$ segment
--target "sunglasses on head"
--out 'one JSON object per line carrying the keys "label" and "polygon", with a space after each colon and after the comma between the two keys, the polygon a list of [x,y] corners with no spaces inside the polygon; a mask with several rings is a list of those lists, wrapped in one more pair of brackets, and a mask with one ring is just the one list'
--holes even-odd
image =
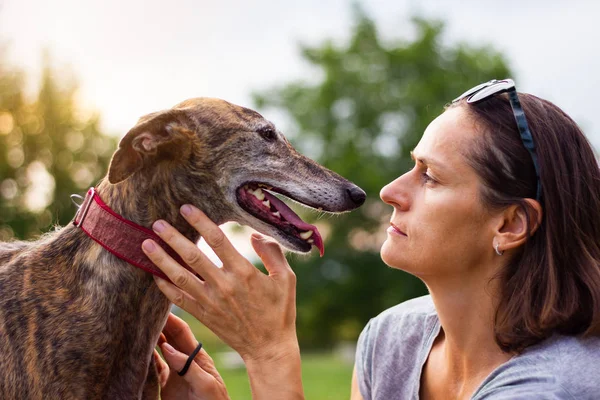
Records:
{"label": "sunglasses on head", "polygon": [[532,159],[535,169],[537,184],[537,189],[536,200],[541,200],[541,183],[539,175],[539,169],[534,141],[531,133],[522,107],[518,97],[513,79],[505,79],[503,80],[494,80],[478,85],[464,93],[452,101],[453,104],[466,98],[467,103],[472,104],[480,102],[501,93],[508,93],[510,104],[519,130],[520,136],[525,148],[527,149]]}

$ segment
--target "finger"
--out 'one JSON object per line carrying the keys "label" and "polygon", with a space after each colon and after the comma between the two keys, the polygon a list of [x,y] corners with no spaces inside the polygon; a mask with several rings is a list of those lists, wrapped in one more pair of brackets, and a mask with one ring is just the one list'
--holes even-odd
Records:
{"label": "finger", "polygon": [[204,310],[199,304],[203,302],[205,303],[209,301],[203,293],[199,293],[194,297],[173,284],[161,278],[154,276],[155,283],[158,287],[169,300],[180,308],[186,311],[204,323],[205,314]]}
{"label": "finger", "polygon": [[180,209],[182,215],[190,225],[191,225],[197,230],[223,263],[224,268],[234,268],[239,265],[245,265],[239,262],[243,258],[230,242],[221,229],[200,210],[194,206],[185,204]]}
{"label": "finger", "polygon": [[167,341],[180,351],[184,353],[189,354],[195,349],[198,343],[189,325],[183,320],[173,314],[169,314],[167,321],[163,330],[167,338]]}
{"label": "finger", "polygon": [[142,248],[147,257],[159,268],[160,268],[175,285],[189,293],[196,298],[196,296],[200,296],[205,283],[189,271],[183,267],[165,252],[163,248],[159,246],[151,239],[146,239],[142,244]]}
{"label": "finger", "polygon": [[[178,350],[186,354],[191,354],[199,344],[189,325],[181,318],[171,313],[168,317],[167,322],[163,330],[166,334],[169,343]],[[198,353],[194,359],[203,369],[212,374],[213,373],[206,368],[212,368],[216,371],[213,360],[203,348]]]}
{"label": "finger", "polygon": [[161,388],[165,386],[167,382],[169,377],[170,371],[168,364],[162,359],[156,349],[154,351],[154,355],[157,372],[160,385]]}
{"label": "finger", "polygon": [[[189,355],[195,350],[198,345],[198,342],[189,325],[181,318],[172,313],[170,313],[163,329],[168,341],[175,349]],[[207,353],[203,347],[194,359],[203,369],[208,370],[204,367],[212,367],[216,370],[213,359]]]}
{"label": "finger", "polygon": [[152,225],[153,229],[161,239],[177,252],[181,259],[195,271],[205,278],[209,277],[219,270],[203,252],[199,249],[197,245],[186,238],[178,231],[165,221],[159,220]]}
{"label": "finger", "polygon": [[[187,371],[183,376],[183,379],[194,389],[200,391],[212,385],[214,378],[212,375],[202,369],[196,362],[192,362]],[[161,348],[166,361],[172,371],[180,371],[184,366],[189,356],[172,347],[169,343],[164,343]]]}
{"label": "finger", "polygon": [[214,361],[206,351],[203,347],[193,360],[204,370],[215,377],[215,378],[220,379],[220,375],[214,363]]}
{"label": "finger", "polygon": [[251,234],[251,243],[255,251],[262,261],[270,276],[274,277],[294,275],[287,261],[279,244],[262,235],[255,233]]}
{"label": "finger", "polygon": [[158,339],[157,344],[157,345],[161,346],[160,345],[166,341],[166,339],[165,335],[161,332]]}

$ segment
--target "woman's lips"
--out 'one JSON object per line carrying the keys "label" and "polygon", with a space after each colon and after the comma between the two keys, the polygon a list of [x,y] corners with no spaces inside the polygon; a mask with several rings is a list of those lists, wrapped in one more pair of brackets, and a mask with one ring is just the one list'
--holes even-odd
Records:
{"label": "woman's lips", "polygon": [[406,233],[405,233],[396,226],[394,224],[390,223],[390,226],[387,231],[390,233],[391,233],[407,237]]}

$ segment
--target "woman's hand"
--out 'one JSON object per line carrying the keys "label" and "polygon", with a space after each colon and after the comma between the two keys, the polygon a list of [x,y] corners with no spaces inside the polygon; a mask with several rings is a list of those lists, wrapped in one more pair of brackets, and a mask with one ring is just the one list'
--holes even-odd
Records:
{"label": "woman's hand", "polygon": [[211,357],[202,349],[194,358],[189,368],[182,378],[177,372],[182,370],[188,358],[188,354],[192,353],[198,344],[189,326],[181,319],[170,313],[158,344],[167,363],[162,359],[155,349],[154,353],[161,389],[161,400],[175,399],[202,400],[223,400],[230,399],[223,380],[217,370]]}
{"label": "woman's hand", "polygon": [[221,268],[215,266],[199,248],[164,221],[156,221],[153,228],[158,235],[181,256],[182,260],[205,280],[200,279],[180,265],[151,240],[146,240],[143,245],[144,252],[169,278],[174,284],[155,277],[158,286],[171,301],[197,318],[237,352],[245,361],[255,398],[302,398],[299,348],[295,328],[296,309],[295,304],[295,276],[277,243],[258,234],[252,234],[251,244],[269,272],[265,275],[239,254],[220,229],[203,213],[193,206],[185,205],[181,209],[182,215],[202,236],[224,264]]}

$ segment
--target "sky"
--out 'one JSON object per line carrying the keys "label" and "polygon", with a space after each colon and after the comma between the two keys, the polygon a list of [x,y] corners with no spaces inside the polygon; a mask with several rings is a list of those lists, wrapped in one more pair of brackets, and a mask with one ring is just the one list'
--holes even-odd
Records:
{"label": "sky", "polygon": [[[317,44],[328,38],[342,44],[347,39],[352,25],[352,2],[347,0],[306,0],[302,1],[262,0],[245,1],[231,0],[208,1],[204,0],[103,0],[0,0],[0,41],[8,44],[9,62],[28,71],[30,87],[35,87],[42,62],[43,50],[48,51],[58,71],[73,72],[80,84],[79,99],[87,109],[98,110],[102,117],[102,126],[106,132],[122,137],[143,114],[170,107],[188,97],[219,97],[244,106],[252,106],[250,93],[297,79],[312,79],[315,72],[301,60],[298,44]],[[465,41],[474,45],[492,46],[506,55],[515,73],[514,78],[520,91],[532,93],[556,103],[580,124],[596,148],[600,150],[600,113],[596,110],[600,88],[600,55],[598,51],[600,1],[518,0],[489,1],[399,0],[363,0],[360,4],[376,22],[385,39],[410,38],[413,31],[409,19],[414,15],[446,20],[445,42]]]}

